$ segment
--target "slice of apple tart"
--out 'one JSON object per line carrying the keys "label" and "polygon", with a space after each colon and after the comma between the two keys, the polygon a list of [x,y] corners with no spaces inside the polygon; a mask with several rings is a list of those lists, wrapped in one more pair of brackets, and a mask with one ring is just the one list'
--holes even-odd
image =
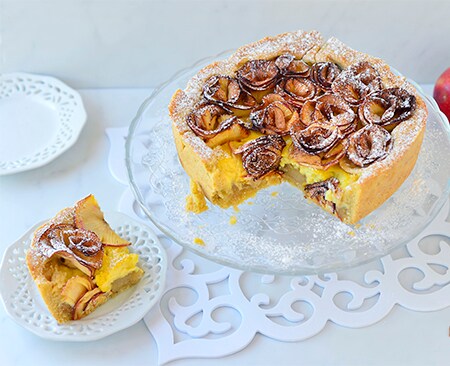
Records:
{"label": "slice of apple tart", "polygon": [[72,207],[64,209],[53,218],[38,228],[35,232],[26,257],[27,266],[50,312],[59,323],[63,323],[85,317],[113,296],[136,284],[143,276],[143,270],[137,266],[138,260],[138,254],[130,253],[128,247],[130,243],[114,232],[105,220],[102,212],[94,196],[90,195],[79,201]]}

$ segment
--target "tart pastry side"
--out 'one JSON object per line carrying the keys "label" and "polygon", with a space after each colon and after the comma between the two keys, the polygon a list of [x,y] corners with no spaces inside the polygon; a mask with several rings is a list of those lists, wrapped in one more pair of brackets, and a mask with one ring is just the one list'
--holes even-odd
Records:
{"label": "tart pastry side", "polygon": [[72,207],[64,209],[53,218],[38,228],[35,232],[29,249],[26,256],[26,260],[29,271],[38,288],[40,293],[50,312],[59,323],[63,323],[73,320],[77,320],[85,317],[114,296],[139,282],[143,275],[143,270],[137,266],[138,255],[130,253],[128,247],[130,243],[115,233],[106,222],[94,196],[90,195],[79,201]]}
{"label": "tart pastry side", "polygon": [[204,210],[203,197],[224,208],[239,204],[265,187],[287,181],[302,190],[306,198],[347,223],[354,224],[381,205],[397,190],[413,169],[422,143],[427,117],[426,105],[413,86],[402,77],[395,75],[384,61],[352,49],[333,37],[325,43],[319,33],[298,31],[264,39],[240,48],[226,60],[214,62],[201,70],[189,82],[185,90],[176,90],[169,106],[174,138],[181,164],[192,180],[193,193],[188,202],[203,203],[187,207],[196,213]]}

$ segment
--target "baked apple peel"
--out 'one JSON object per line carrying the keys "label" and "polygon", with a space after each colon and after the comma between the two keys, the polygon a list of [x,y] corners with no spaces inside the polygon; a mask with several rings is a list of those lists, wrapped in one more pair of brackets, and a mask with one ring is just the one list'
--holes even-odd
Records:
{"label": "baked apple peel", "polygon": [[357,105],[362,102],[366,96],[375,91],[381,90],[383,86],[381,80],[379,73],[368,62],[364,61],[351,66],[340,74],[332,84],[332,91],[344,99],[344,100],[353,105]]}
{"label": "baked apple peel", "polygon": [[250,120],[252,121],[254,128],[265,134],[288,135],[291,127],[299,122],[299,117],[297,111],[291,106],[278,94],[269,94],[263,98],[261,106],[253,110],[250,115]]}
{"label": "baked apple peel", "polygon": [[348,144],[347,140],[342,138],[337,127],[329,124],[316,123],[309,126],[305,129],[301,129],[297,126],[291,130],[291,136],[294,148],[292,154],[296,162],[316,169],[325,170],[332,166],[337,164],[342,157],[345,156]]}
{"label": "baked apple peel", "polygon": [[281,75],[285,77],[298,77],[305,78],[309,77],[311,70],[310,66],[308,64],[301,60],[296,59],[293,55],[289,54],[285,54],[279,56],[275,61],[275,65],[279,68]]}
{"label": "baked apple peel", "polygon": [[70,306],[74,307],[80,298],[87,292],[93,289],[95,285],[93,283],[90,278],[79,276],[75,276],[70,278],[64,286],[61,292],[62,298],[64,302]]}
{"label": "baked apple peel", "polygon": [[361,121],[365,124],[376,124],[384,127],[391,126],[408,119],[411,117],[416,108],[416,97],[404,89],[402,88],[389,88],[372,93],[366,97],[358,109],[358,115]]}
{"label": "baked apple peel", "polygon": [[73,320],[78,320],[82,318],[87,307],[91,301],[95,300],[95,298],[102,294],[102,291],[97,287],[96,287],[91,290],[87,291],[77,302],[74,307],[73,312]]}
{"label": "baked apple peel", "polygon": [[237,72],[237,78],[242,88],[248,91],[265,91],[269,89],[274,88],[279,78],[280,72],[274,61],[264,60],[253,60],[245,63]]}
{"label": "baked apple peel", "polygon": [[265,136],[262,136],[246,143],[234,151],[235,154],[242,154],[242,158],[243,166],[246,171],[252,178],[256,180],[269,173],[278,170],[281,160],[281,153],[286,144],[283,138],[278,135],[269,135]]}
{"label": "baked apple peel", "polygon": [[315,84],[310,80],[305,78],[297,78],[291,77],[283,80],[277,85],[274,92],[280,95],[289,102],[293,106],[301,109],[306,101],[314,99],[317,93],[317,88]]}
{"label": "baked apple peel", "polygon": [[326,199],[326,194],[328,191],[337,192],[339,188],[339,180],[333,177],[323,181],[305,185],[304,190],[305,198],[315,201],[322,207],[328,210],[333,214],[337,213],[336,212],[336,204],[333,202]]}
{"label": "baked apple peel", "polygon": [[344,137],[357,129],[357,123],[356,114],[348,103],[342,98],[338,96],[330,94],[325,94],[314,100],[306,102],[300,113],[300,118],[301,122],[305,127],[315,123],[334,125],[334,126],[338,127],[340,134]]}
{"label": "baked apple peel", "polygon": [[361,167],[365,167],[376,161],[384,159],[388,154],[392,148],[393,142],[392,138],[389,132],[385,129],[376,125],[368,125],[353,134],[349,137],[349,146],[347,152],[347,156],[350,161],[357,166]]}
{"label": "baked apple peel", "polygon": [[318,62],[313,65],[311,69],[311,78],[314,83],[325,92],[330,92],[332,88],[332,84],[341,72],[341,69],[335,63],[329,62]]}
{"label": "baked apple peel", "polygon": [[211,139],[219,133],[231,127],[232,124],[239,122],[238,118],[234,116],[227,110],[217,105],[211,104],[205,104],[197,107],[195,111],[190,114],[187,119],[188,126],[195,132],[195,134],[205,139]]}
{"label": "baked apple peel", "polygon": [[249,110],[256,106],[257,103],[255,99],[252,95],[241,89],[241,88],[237,80],[228,76],[212,76],[206,83],[203,88],[203,94],[206,100],[221,106],[241,110]]}

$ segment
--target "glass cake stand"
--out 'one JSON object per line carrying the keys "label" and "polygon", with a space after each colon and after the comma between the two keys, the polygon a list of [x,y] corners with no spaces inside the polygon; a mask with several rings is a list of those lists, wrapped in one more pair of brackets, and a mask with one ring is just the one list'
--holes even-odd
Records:
{"label": "glass cake stand", "polygon": [[[126,163],[131,187],[140,206],[152,222],[166,235],[186,248],[213,261],[244,270],[266,273],[299,275],[332,272],[364,263],[383,256],[417,236],[432,220],[449,197],[450,187],[450,129],[448,121],[438,108],[434,100],[424,95],[415,83],[427,105],[429,113],[426,132],[419,158],[413,171],[397,192],[379,208],[354,226],[346,225],[303,198],[302,192],[286,183],[259,192],[255,197],[240,205],[238,211],[232,209],[225,210],[209,204],[210,209],[198,215],[185,211],[186,197],[190,192],[189,179],[179,162],[173,138],[167,106],[175,90],[184,89],[188,81],[199,69],[213,61],[228,56],[228,52],[200,61],[190,68],[180,71],[160,87],[143,103],[131,124],[126,143]],[[229,221],[233,218],[238,219],[233,226]],[[198,238],[205,243],[200,246]]]}

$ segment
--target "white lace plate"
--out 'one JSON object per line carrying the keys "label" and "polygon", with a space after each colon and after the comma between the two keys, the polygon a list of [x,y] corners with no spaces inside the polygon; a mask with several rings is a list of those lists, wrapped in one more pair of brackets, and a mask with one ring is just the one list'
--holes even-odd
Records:
{"label": "white lace plate", "polygon": [[158,239],[150,228],[118,212],[106,212],[105,216],[107,221],[117,233],[131,242],[130,251],[139,254],[139,265],[145,272],[140,282],[135,286],[113,298],[85,318],[64,324],[58,324],[48,311],[26,266],[25,255],[30,243],[34,231],[42,222],[34,226],[6,250],[0,269],[0,297],[3,302],[7,313],[20,325],[43,338],[61,341],[87,341],[99,339],[131,326],[140,321],[160,298],[164,290],[167,261],[165,252]]}
{"label": "white lace plate", "polygon": [[86,113],[80,96],[77,92],[53,77],[22,73],[11,73],[9,74],[0,74],[0,175],[11,174],[39,167],[48,163],[72,146],[77,139],[86,121]]}

